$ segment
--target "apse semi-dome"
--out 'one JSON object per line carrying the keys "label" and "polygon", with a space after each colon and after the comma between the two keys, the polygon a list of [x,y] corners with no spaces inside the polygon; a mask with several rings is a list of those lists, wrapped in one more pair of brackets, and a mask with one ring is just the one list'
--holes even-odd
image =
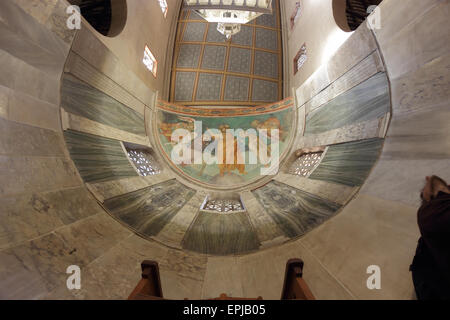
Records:
{"label": "apse semi-dome", "polygon": [[[262,179],[267,178],[268,174],[264,174],[264,168],[269,169],[272,164],[277,166],[276,171],[288,152],[292,140],[297,118],[293,99],[290,98],[280,102],[259,107],[233,108],[197,108],[171,104],[160,101],[154,125],[156,138],[159,147],[165,158],[179,174],[202,186],[218,189],[229,189],[240,188]],[[214,156],[216,152],[221,152],[213,164],[209,164],[205,154],[213,141],[207,141],[205,136],[212,130],[220,132],[224,143],[211,151]],[[183,160],[173,160],[174,152],[183,153],[174,149],[179,143],[188,143],[184,151],[190,154]],[[183,142],[174,134],[177,129],[186,130],[189,134],[188,140]],[[198,132],[201,133],[199,148],[195,148],[197,143],[195,137]],[[264,150],[268,159],[261,159],[260,155]],[[196,153],[202,153],[198,156],[200,160],[196,161]],[[251,152],[254,157],[254,161],[250,160]],[[227,142],[231,144],[227,150]],[[218,147],[224,149],[219,151]]]}

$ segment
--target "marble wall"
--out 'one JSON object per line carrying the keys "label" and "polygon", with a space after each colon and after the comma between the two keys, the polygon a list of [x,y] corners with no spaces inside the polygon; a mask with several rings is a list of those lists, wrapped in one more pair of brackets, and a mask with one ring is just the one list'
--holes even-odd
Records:
{"label": "marble wall", "polygon": [[104,205],[112,215],[140,234],[147,237],[154,236],[158,234],[165,226],[178,212],[195,194],[194,190],[183,185],[174,179],[132,192],[114,197],[105,201]]}
{"label": "marble wall", "polygon": [[69,74],[64,74],[61,87],[61,105],[64,110],[68,112],[117,129],[140,135],[146,135],[144,120],[144,116],[107,95],[99,90],[94,88],[82,81]]}
{"label": "marble wall", "polygon": [[227,214],[221,214],[217,212],[204,211],[200,211],[185,236],[182,243],[183,248],[192,251],[213,255],[223,255],[242,254],[257,250],[260,244],[256,233],[251,224],[245,212],[238,212]]}
{"label": "marble wall", "polygon": [[383,145],[383,139],[374,138],[376,139],[363,140],[330,146],[319,165],[308,178],[312,179],[338,183],[353,187],[362,185],[366,179],[379,156]]}
{"label": "marble wall", "polygon": [[307,115],[305,133],[306,136],[320,133],[369,120],[382,118],[386,113],[390,111],[390,100],[388,80],[385,73],[378,73],[360,84],[335,98]]}
{"label": "marble wall", "polygon": [[300,190],[288,185],[275,181],[273,181],[261,188],[253,191],[253,193],[262,206],[287,237],[292,238],[304,235],[309,231],[321,224],[336,213],[340,209],[340,205],[306,192]]}
{"label": "marble wall", "polygon": [[85,182],[98,182],[118,179],[128,177],[138,176],[137,172],[131,165],[119,141],[102,137],[69,130],[64,132],[64,137],[72,159],[77,167],[78,171]]}

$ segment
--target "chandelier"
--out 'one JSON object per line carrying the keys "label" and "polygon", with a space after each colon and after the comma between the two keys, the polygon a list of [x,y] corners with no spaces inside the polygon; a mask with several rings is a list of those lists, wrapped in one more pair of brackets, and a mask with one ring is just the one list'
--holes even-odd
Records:
{"label": "chandelier", "polygon": [[272,14],[272,8],[271,4],[272,0],[185,0],[185,6],[195,11],[206,20],[211,23],[217,23],[217,30],[229,39],[233,35],[241,31],[241,25],[249,22],[264,14]]}

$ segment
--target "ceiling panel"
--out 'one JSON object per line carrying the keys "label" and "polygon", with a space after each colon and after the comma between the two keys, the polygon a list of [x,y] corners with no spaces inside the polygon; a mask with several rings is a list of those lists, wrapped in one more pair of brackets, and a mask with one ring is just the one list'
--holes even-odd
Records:
{"label": "ceiling panel", "polygon": [[281,36],[279,6],[278,1],[273,1],[273,14],[261,16],[248,24],[242,26],[241,32],[234,36],[229,40],[217,31],[217,24],[209,23],[194,12],[182,8],[177,30],[177,37],[172,72],[170,101],[188,106],[253,106],[278,101],[283,98]]}

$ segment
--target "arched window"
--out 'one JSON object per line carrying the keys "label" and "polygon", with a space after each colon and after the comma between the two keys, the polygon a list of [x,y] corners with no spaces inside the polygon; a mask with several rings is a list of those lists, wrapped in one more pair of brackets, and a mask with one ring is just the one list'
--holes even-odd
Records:
{"label": "arched window", "polygon": [[306,43],[304,43],[300,49],[297,54],[294,58],[294,76],[299,71],[306,61],[307,59],[307,52]]}
{"label": "arched window", "polygon": [[94,29],[105,36],[114,37],[120,34],[126,24],[127,14],[127,7],[126,0],[68,0],[70,4],[78,6],[80,9],[81,14]]}
{"label": "arched window", "polygon": [[344,31],[353,31],[357,29],[365,20],[371,12],[372,6],[378,6],[383,0],[333,0],[333,12],[336,24]]}
{"label": "arched window", "polygon": [[291,30],[293,29],[298,18],[300,17],[301,13],[301,2],[299,1],[297,1],[294,8],[293,12],[290,18],[290,26]]}
{"label": "arched window", "polygon": [[168,9],[168,5],[166,0],[158,0],[162,11],[165,18],[167,17]]}

